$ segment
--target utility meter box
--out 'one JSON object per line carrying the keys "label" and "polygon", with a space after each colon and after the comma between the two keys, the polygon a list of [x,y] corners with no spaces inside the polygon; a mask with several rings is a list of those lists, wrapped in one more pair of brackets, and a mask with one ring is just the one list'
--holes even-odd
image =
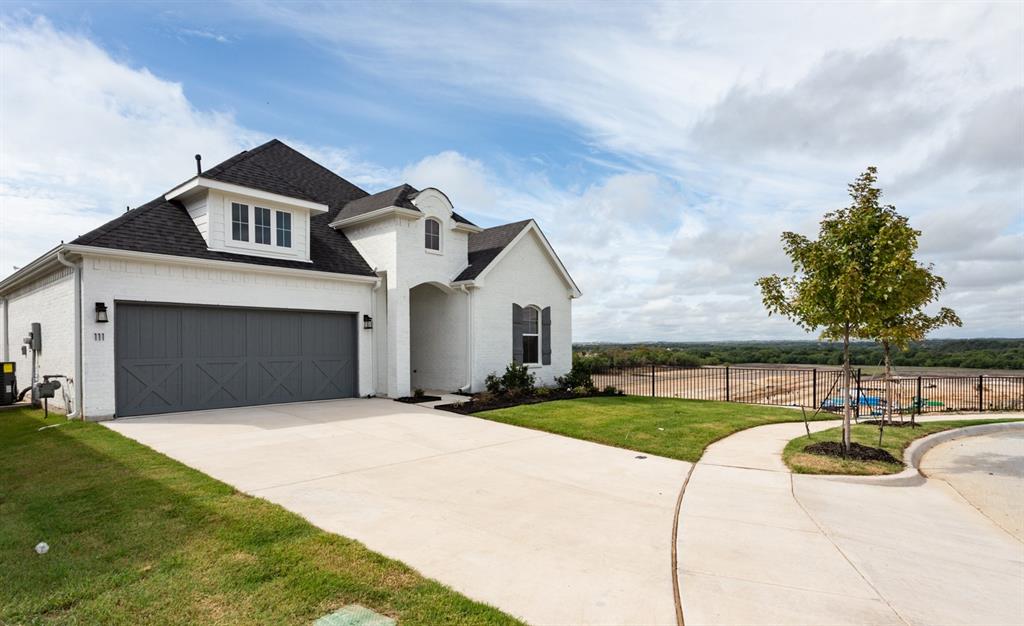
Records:
{"label": "utility meter box", "polygon": [[37,384],[37,388],[38,398],[44,399],[49,398],[54,398],[56,390],[60,388],[61,386],[60,382],[56,380],[51,380],[43,382]]}
{"label": "utility meter box", "polygon": [[18,392],[16,378],[16,367],[14,362],[0,362],[0,406],[13,404],[16,402]]}

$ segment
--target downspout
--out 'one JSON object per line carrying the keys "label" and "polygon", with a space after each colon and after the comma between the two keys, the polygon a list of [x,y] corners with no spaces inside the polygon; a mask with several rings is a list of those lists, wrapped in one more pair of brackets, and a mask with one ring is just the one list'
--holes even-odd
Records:
{"label": "downspout", "polygon": [[9,344],[10,338],[9,325],[8,304],[9,300],[8,297],[3,297],[3,326],[4,330],[3,343],[3,352],[2,361],[10,361],[10,356]]}
{"label": "downspout", "polygon": [[74,353],[75,366],[74,381],[74,411],[67,415],[67,419],[80,418],[84,420],[84,413],[82,409],[83,395],[82,386],[82,334],[83,330],[82,309],[82,273],[80,264],[68,261],[64,256],[66,250],[62,249],[57,252],[57,260],[63,265],[74,269],[74,275],[75,295],[74,299],[75,313],[75,330]]}
{"label": "downspout", "polygon": [[378,348],[376,340],[376,329],[377,320],[376,307],[377,293],[384,281],[378,276],[377,280],[374,284],[371,291],[370,314],[374,326],[371,330],[371,353],[370,357],[371,377],[371,391],[370,395],[376,396],[378,379],[378,375],[376,367],[376,353]]}
{"label": "downspout", "polygon": [[467,382],[465,386],[461,387],[458,391],[469,393],[472,387],[473,377],[473,363],[474,335],[473,304],[472,293],[466,285],[461,285],[461,289],[467,297],[467,367],[466,378]]}

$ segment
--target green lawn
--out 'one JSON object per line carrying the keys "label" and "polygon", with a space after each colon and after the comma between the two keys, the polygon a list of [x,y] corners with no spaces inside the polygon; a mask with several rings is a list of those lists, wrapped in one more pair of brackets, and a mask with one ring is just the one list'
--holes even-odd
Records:
{"label": "green lawn", "polygon": [[[834,428],[812,434],[810,438],[802,436],[789,442],[783,451],[783,460],[794,473],[815,474],[876,475],[897,473],[905,469],[902,462],[897,464],[874,461],[851,460],[805,452],[804,447],[820,441],[842,441],[841,428]],[[913,440],[934,433],[960,427],[988,423],[1017,421],[1012,419],[995,419],[991,420],[949,420],[919,423],[917,427],[885,427],[881,447],[902,461],[904,450]],[[878,425],[856,424],[851,429],[852,441],[870,447],[878,447]]]}
{"label": "green lawn", "polygon": [[[802,417],[799,410],[723,402],[630,396],[615,396],[572,399],[540,403],[482,412],[478,417],[690,462],[696,461],[710,443],[743,429],[770,423],[800,421]],[[817,419],[836,419],[832,414],[819,414]]]}
{"label": "green lawn", "polygon": [[[401,624],[517,624],[516,620],[425,578],[404,565],[368,550],[357,542],[319,530],[283,508],[244,494],[100,426],[50,417],[49,423],[61,426],[40,431],[41,412],[19,409],[0,412],[0,623],[169,624],[305,624],[348,603],[358,603],[398,619]],[[32,549],[40,540],[50,544],[50,553],[39,556]]]}

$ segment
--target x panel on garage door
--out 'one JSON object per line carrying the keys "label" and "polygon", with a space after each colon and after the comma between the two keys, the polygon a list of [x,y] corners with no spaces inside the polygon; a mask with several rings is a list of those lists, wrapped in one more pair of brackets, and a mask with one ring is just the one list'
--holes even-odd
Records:
{"label": "x panel on garage door", "polygon": [[281,310],[117,303],[115,316],[117,416],[123,416],[287,402],[353,397],[357,392],[356,314]]}

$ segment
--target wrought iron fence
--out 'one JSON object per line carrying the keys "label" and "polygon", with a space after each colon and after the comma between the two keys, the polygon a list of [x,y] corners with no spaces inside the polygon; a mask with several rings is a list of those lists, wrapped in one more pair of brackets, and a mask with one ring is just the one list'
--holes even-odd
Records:
{"label": "wrought iron fence", "polygon": [[[596,368],[591,374],[598,388],[612,386],[629,395],[710,400],[780,406],[798,406],[838,411],[843,408],[842,370],[829,368],[776,368],[741,366],[709,366],[697,367],[662,365],[627,365]],[[895,375],[891,381],[891,397],[894,413],[901,414],[953,411],[1024,411],[1024,376],[915,376]],[[885,407],[885,381],[881,374],[867,376],[861,369],[855,369],[852,395],[858,416],[881,414]]]}

